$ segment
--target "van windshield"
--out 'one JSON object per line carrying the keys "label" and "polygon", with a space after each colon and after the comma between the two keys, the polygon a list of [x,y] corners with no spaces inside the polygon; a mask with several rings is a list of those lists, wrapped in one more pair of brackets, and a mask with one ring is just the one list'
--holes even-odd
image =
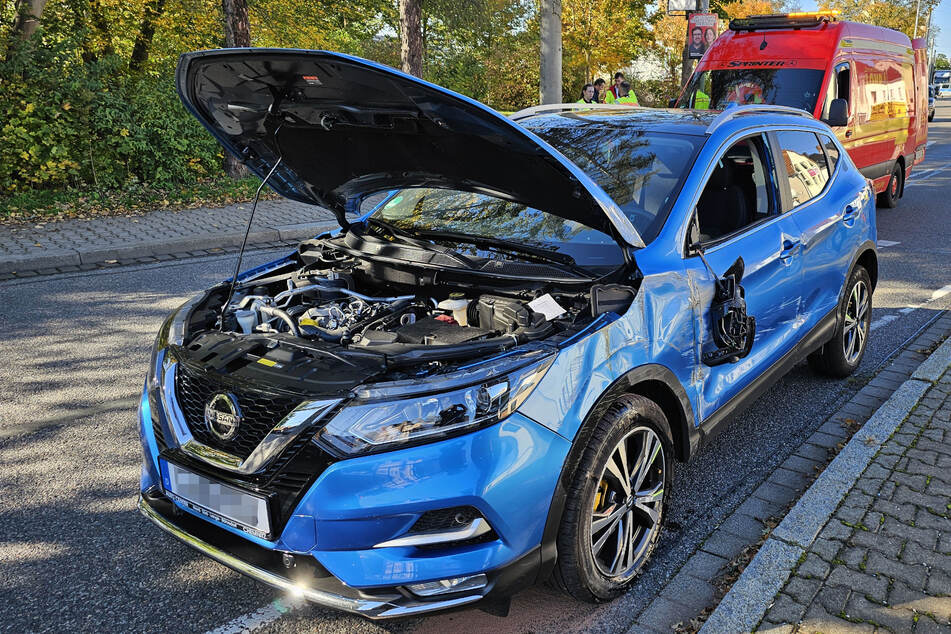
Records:
{"label": "van windshield", "polygon": [[815,110],[824,71],[809,69],[775,68],[745,68],[740,69],[706,70],[693,75],[679,106],[683,108],[722,110],[731,105],[768,104],[788,106],[804,110],[812,114]]}

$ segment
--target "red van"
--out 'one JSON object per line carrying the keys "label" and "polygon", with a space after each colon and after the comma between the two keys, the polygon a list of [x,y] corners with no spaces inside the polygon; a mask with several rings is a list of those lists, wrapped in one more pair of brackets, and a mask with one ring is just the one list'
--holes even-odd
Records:
{"label": "red van", "polygon": [[864,176],[873,180],[882,206],[895,207],[913,166],[924,159],[927,131],[927,67],[925,37],[912,41],[900,32],[876,26],[837,20],[834,11],[757,16],[732,20],[729,29],[712,44],[698,64],[676,105],[683,108],[723,109],[733,104],[768,103],[802,108],[831,126]]}

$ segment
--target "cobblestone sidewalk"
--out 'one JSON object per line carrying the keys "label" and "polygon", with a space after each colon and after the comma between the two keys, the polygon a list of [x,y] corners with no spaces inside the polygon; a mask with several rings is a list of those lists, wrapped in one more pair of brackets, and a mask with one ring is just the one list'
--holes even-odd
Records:
{"label": "cobblestone sidewalk", "polygon": [[947,371],[928,391],[871,462],[800,561],[767,612],[758,629],[765,632],[951,632],[951,370]]}
{"label": "cobblestone sidewalk", "polygon": [[[133,217],[100,217],[18,225],[0,225],[0,274],[25,271],[54,272],[59,268],[87,265],[113,260],[236,246],[242,241],[252,203],[240,203],[220,208],[201,208],[176,211],[160,210]],[[256,212],[249,244],[293,241],[311,236],[336,223],[328,210],[282,199],[261,201]]]}

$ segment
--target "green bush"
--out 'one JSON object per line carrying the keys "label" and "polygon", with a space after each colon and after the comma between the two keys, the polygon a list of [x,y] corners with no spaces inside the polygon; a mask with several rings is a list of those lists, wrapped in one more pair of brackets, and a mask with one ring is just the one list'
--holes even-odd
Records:
{"label": "green bush", "polygon": [[142,182],[159,188],[192,182],[221,172],[221,148],[181,105],[174,89],[171,69],[157,76],[130,75],[123,60],[113,54],[85,63],[70,43],[62,42],[40,47],[25,46],[10,51],[0,65],[0,133],[4,141],[0,148],[0,196],[30,190],[73,188],[81,189],[115,190]]}

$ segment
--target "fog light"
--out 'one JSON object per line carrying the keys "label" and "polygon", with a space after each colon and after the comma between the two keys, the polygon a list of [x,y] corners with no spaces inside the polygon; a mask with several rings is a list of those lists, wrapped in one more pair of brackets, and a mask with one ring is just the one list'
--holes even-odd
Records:
{"label": "fog light", "polygon": [[479,589],[485,587],[487,583],[487,578],[485,574],[445,579],[436,581],[417,584],[413,584],[405,586],[413,593],[418,596],[425,597]]}

